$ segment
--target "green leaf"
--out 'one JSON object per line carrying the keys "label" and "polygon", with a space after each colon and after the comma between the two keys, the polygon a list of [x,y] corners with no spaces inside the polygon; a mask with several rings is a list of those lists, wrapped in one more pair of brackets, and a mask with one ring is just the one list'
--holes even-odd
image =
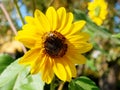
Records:
{"label": "green leaf", "polygon": [[42,81],[40,77],[42,76],[40,74],[32,75],[29,74],[29,68],[25,68],[18,76],[15,84],[14,87],[15,90],[43,90],[44,82]]}
{"label": "green leaf", "polygon": [[31,69],[27,66],[19,65],[18,63],[19,59],[17,60],[11,64],[4,70],[0,76],[0,90],[43,90],[44,83],[41,79],[41,78],[40,74],[32,75],[29,74],[30,70]]}
{"label": "green leaf", "polygon": [[120,33],[113,35],[112,36],[112,37],[119,38],[120,38]]}
{"label": "green leaf", "polygon": [[7,83],[1,87],[0,86],[0,90],[14,90],[13,87],[15,83],[17,77],[15,77],[7,81]]}
{"label": "green leaf", "polygon": [[10,56],[7,54],[0,54],[0,73],[2,73],[5,68],[11,63],[15,60]]}
{"label": "green leaf", "polygon": [[73,9],[75,10],[73,12],[75,21],[80,20],[90,21],[90,20],[86,15],[85,13],[77,9]]}
{"label": "green leaf", "polygon": [[93,81],[88,78],[89,77],[82,76],[80,77],[79,77],[73,80],[69,83],[69,90],[100,90]]}
{"label": "green leaf", "polygon": [[6,84],[6,83],[14,78],[16,78],[17,74],[22,71],[24,67],[19,65],[18,62],[18,60],[17,60],[12,63],[1,73],[0,78],[0,87]]}

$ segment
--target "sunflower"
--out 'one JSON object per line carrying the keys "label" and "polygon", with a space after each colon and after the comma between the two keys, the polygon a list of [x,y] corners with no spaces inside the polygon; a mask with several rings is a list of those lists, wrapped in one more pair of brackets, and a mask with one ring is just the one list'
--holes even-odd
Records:
{"label": "sunflower", "polygon": [[31,74],[41,73],[42,77],[42,80],[46,82],[48,84],[50,83],[55,75],[61,80],[64,81],[70,81],[72,77],[76,77],[76,71],[75,64],[84,64],[86,60],[86,59],[82,54],[88,51],[92,48],[92,46],[89,42],[88,44],[89,36],[87,33],[79,31],[83,28],[84,24],[85,26],[85,21],[81,20],[73,23],[73,14],[70,12],[66,12],[65,8],[64,7],[60,7],[60,8],[56,10],[52,7],[49,7],[44,15],[40,10],[35,10],[34,17],[28,16],[25,17],[26,23],[18,33],[18,34],[15,38],[21,42],[27,47],[31,49],[20,59],[19,63],[22,64],[26,65],[30,65],[31,69],[31,71],[30,69]]}
{"label": "sunflower", "polygon": [[89,10],[88,14],[89,16],[92,20],[94,22],[98,25],[100,26],[106,18],[108,12],[107,9],[107,2],[104,1],[106,0],[93,0],[92,2],[88,3],[88,10]]}

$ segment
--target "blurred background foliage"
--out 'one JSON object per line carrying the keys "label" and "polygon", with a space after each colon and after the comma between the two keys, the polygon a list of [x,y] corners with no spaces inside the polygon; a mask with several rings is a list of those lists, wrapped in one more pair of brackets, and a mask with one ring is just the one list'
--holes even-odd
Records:
{"label": "blurred background foliage", "polygon": [[[120,0],[107,0],[108,4],[108,13],[107,17],[102,26],[99,27],[90,20],[87,14],[88,10],[87,8],[88,4],[91,0],[0,0],[0,4],[1,6],[2,4],[7,11],[8,16],[9,15],[16,30],[20,30],[22,25],[25,23],[24,18],[26,15],[33,16],[34,11],[36,8],[41,10],[44,13],[49,6],[54,6],[56,9],[62,6],[66,8],[68,12],[69,11],[73,12],[76,20],[82,19],[87,21],[87,24],[83,31],[87,32],[91,35],[91,39],[90,42],[92,42],[94,46],[92,50],[86,54],[86,55],[88,59],[86,64],[84,65],[80,65],[76,66],[76,67],[78,71],[78,76],[83,75],[90,77],[100,88],[102,90],[120,90],[120,40],[111,36],[114,34],[120,33]],[[18,42],[14,40],[15,33],[14,33],[10,23],[6,17],[5,13],[4,12],[0,5],[0,53],[5,53],[9,54],[15,59],[22,56],[23,54],[23,48],[21,47],[21,43]]]}

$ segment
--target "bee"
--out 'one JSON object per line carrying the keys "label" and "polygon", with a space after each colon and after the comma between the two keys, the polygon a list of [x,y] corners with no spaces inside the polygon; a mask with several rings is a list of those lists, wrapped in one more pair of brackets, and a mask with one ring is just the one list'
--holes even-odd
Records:
{"label": "bee", "polygon": [[67,44],[65,42],[66,38],[61,34],[55,31],[51,31],[51,32],[45,34],[44,37],[44,43],[43,41],[45,51],[49,56],[54,58],[57,57],[63,57],[65,54],[67,50]]}

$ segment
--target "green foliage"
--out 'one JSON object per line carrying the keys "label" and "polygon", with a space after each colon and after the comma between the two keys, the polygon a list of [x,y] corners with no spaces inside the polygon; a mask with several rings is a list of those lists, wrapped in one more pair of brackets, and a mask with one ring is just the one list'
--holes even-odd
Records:
{"label": "green foliage", "polygon": [[69,90],[99,90],[99,89],[94,82],[87,77],[83,76],[79,77],[73,80],[69,83]]}
{"label": "green foliage", "polygon": [[[114,8],[116,2],[120,0],[107,0],[108,4],[108,13],[107,17],[102,26],[97,26],[89,17],[87,13],[88,11],[87,7],[90,0],[30,0],[22,0],[22,2],[19,6],[18,0],[5,0],[1,0],[1,3],[3,3],[9,15],[13,22],[12,22],[15,26],[15,28],[20,28],[16,22],[19,18],[19,17],[12,18],[11,16],[15,16],[13,15],[12,14],[13,10],[17,10],[19,11],[23,4],[27,7],[27,12],[31,13],[31,15],[33,14],[35,9],[39,9],[43,12],[45,12],[48,7],[51,6],[55,7],[56,9],[61,6],[66,7],[67,11],[71,11],[73,10],[74,17],[74,21],[83,20],[87,21],[84,29],[83,32],[88,32],[90,35],[90,43],[91,41],[93,45],[93,49],[90,52],[86,54],[86,57],[89,58],[84,66],[83,70],[82,70],[86,76],[90,75],[98,79],[97,83],[101,82],[103,83],[102,87],[100,84],[101,89],[102,88],[107,86],[108,88],[106,89],[111,90],[112,88],[110,87],[115,87],[119,89],[120,85],[118,82],[120,81],[119,78],[120,75],[118,74],[120,70],[120,50],[119,45],[120,47],[120,42],[119,37],[120,39],[120,33],[116,34],[113,33],[116,33],[114,29],[117,28],[119,33],[120,25],[114,22],[114,16],[116,16],[120,17],[120,10],[116,10],[115,6]],[[44,83],[43,82],[40,77],[41,77],[39,74],[35,75],[31,75],[29,74],[30,70],[30,68],[25,66],[19,65],[18,62],[20,60],[13,61],[15,60],[8,55],[6,54],[0,54],[0,90],[43,90]],[[10,25],[3,12],[1,8],[0,10],[0,23],[1,21],[0,29],[1,27],[0,36],[0,52],[4,52],[6,51],[2,51],[2,46],[5,44],[6,40],[8,41],[13,39],[13,33],[10,27]],[[99,90],[93,81],[86,77],[82,76],[73,80],[69,83],[69,90]],[[109,85],[109,76],[112,76],[113,81],[117,81]],[[55,88],[59,87],[58,82],[54,81],[53,85]],[[94,58],[95,51],[99,51],[101,53],[95,57]],[[12,1],[16,1],[16,6],[18,3],[18,8],[15,8],[15,3]],[[96,8],[97,12],[96,14],[97,16],[99,12],[99,8]],[[50,90],[49,85],[45,85],[49,87],[45,90]],[[18,14],[17,16],[23,12],[19,12],[21,13],[15,13],[13,14]],[[114,74],[111,73],[111,70],[114,70]],[[22,16],[20,20],[24,20]],[[100,81],[103,77],[105,78],[101,81]],[[80,69],[77,71],[81,71],[81,67]],[[104,84],[104,82],[108,82],[106,83]],[[66,88],[66,86],[62,89]],[[103,76],[106,75],[106,77]]]}
{"label": "green foliage", "polygon": [[76,9],[73,10],[74,18],[75,21],[80,20],[91,21],[89,19],[85,14],[85,13],[80,10]]}
{"label": "green foliage", "polygon": [[116,38],[120,38],[120,33],[113,35],[112,36]]}
{"label": "green foliage", "polygon": [[20,60],[16,60],[16,61],[12,63],[1,73],[0,78],[0,90],[42,90],[44,85],[44,84],[41,79],[40,76],[40,74],[35,75],[31,75],[29,74],[30,70],[29,72],[30,68],[28,67],[19,65],[18,62]]}
{"label": "green foliage", "polygon": [[[120,43],[119,39],[116,39],[118,38],[113,38],[112,35],[112,33],[106,28],[102,26],[98,26],[93,22],[92,21],[86,14],[86,13],[81,11],[81,10],[76,9],[75,8],[73,12],[75,21],[80,20],[85,20],[86,22],[86,27],[84,28],[85,30],[84,31],[88,32],[91,36],[91,40],[92,38],[95,39],[95,35],[102,37],[105,39],[107,39],[111,40],[112,43],[120,45]],[[119,34],[115,35],[114,36],[114,37],[118,37],[119,38],[120,36]],[[92,42],[94,43],[94,39]],[[100,48],[98,47],[97,47],[98,49]]]}
{"label": "green foliage", "polygon": [[15,60],[10,56],[7,54],[0,54],[0,73],[11,63]]}
{"label": "green foliage", "polygon": [[95,66],[94,60],[87,60],[86,65],[87,67],[94,71],[96,71],[97,70]]}

